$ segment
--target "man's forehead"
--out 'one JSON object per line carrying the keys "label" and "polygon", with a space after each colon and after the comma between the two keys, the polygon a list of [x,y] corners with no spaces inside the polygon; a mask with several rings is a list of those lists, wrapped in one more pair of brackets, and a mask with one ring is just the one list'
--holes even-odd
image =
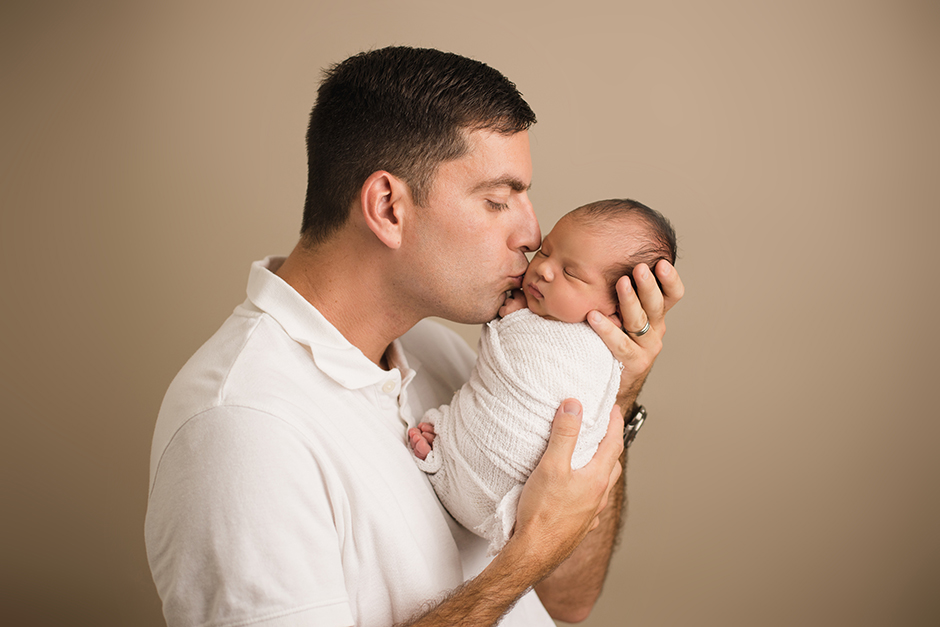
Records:
{"label": "man's forehead", "polygon": [[521,193],[529,190],[531,186],[531,159],[529,151],[528,131],[522,131],[508,135],[487,129],[475,129],[465,133],[465,140],[469,147],[468,151],[458,162],[462,161],[467,168],[478,169],[477,173],[482,175],[481,179],[475,182],[470,191],[475,192],[504,188]]}

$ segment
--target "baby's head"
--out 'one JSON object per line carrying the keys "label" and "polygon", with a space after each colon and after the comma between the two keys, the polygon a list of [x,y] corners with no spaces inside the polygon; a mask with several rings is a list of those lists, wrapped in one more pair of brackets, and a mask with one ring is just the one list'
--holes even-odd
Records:
{"label": "baby's head", "polygon": [[562,217],[543,241],[540,249],[533,258],[524,277],[523,286],[528,308],[539,316],[569,322],[583,322],[589,312],[596,309],[607,316],[617,312],[616,282],[623,275],[631,276],[635,265],[645,263],[652,269],[662,258],[674,264],[676,256],[676,235],[668,220],[658,212],[636,201],[615,199],[595,202],[578,208]]}

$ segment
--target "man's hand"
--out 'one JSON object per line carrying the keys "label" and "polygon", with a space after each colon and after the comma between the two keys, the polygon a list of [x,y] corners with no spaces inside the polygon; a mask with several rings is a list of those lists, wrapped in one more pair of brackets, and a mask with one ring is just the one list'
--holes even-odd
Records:
{"label": "man's hand", "polygon": [[503,549],[477,577],[467,582],[439,604],[406,624],[415,627],[440,627],[446,625],[494,625],[518,598],[547,576],[574,551],[591,530],[597,527],[612,488],[617,485],[622,470],[619,457],[623,448],[622,436],[623,422],[619,409],[612,412],[608,431],[592,461],[579,470],[571,470],[571,460],[581,423],[581,404],[569,398],[556,413],[547,450],[525,485],[520,499],[514,533]]}
{"label": "man's hand", "polygon": [[[603,498],[603,506],[591,524],[591,529],[569,557],[535,587],[537,593],[546,609],[553,618],[567,622],[580,622],[588,616],[601,592],[606,576],[611,555],[620,526],[624,494],[623,468],[622,459],[618,458],[610,472],[608,485]],[[609,428],[601,446],[592,463],[598,462],[604,456],[623,451],[622,429],[624,424],[620,408],[615,405],[611,410]]]}
{"label": "man's hand", "polygon": [[599,515],[606,505],[610,491],[616,484],[622,470],[619,458],[623,448],[623,421],[619,409],[613,412],[607,432],[591,462],[579,470],[571,469],[571,459],[580,430],[582,415],[581,404],[569,398],[556,413],[548,446],[538,465],[526,483],[518,506],[515,530],[511,540],[528,547],[527,554],[542,556],[545,561],[545,576],[573,551],[588,533],[599,525]]}
{"label": "man's hand", "polygon": [[[589,323],[624,367],[618,399],[618,403],[624,411],[630,410],[655,360],[662,348],[662,342],[665,331],[665,315],[684,295],[684,287],[675,269],[668,261],[662,260],[655,267],[655,276],[646,264],[640,264],[634,269],[633,277],[638,289],[634,291],[628,276],[621,277],[616,286],[623,329],[599,312],[595,310],[588,315]],[[645,333],[639,335],[648,322],[650,326]],[[657,277],[662,288],[657,283]]]}

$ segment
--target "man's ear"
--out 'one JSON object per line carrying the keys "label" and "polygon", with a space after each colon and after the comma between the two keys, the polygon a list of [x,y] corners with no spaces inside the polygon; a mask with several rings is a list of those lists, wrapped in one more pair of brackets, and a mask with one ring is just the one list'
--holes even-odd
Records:
{"label": "man's ear", "polygon": [[405,182],[386,171],[376,171],[366,179],[361,189],[360,200],[364,219],[369,228],[382,243],[393,249],[399,249],[402,239],[404,205],[411,200],[410,189]]}

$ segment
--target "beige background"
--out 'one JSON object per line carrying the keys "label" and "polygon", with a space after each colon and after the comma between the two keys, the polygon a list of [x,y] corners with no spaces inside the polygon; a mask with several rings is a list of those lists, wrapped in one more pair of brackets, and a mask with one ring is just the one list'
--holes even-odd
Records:
{"label": "beige background", "polygon": [[162,395],[178,368],[242,299],[250,261],[292,248],[298,228],[305,183],[304,130],[321,68],[360,50],[394,43],[438,47],[482,59],[514,79],[539,116],[532,143],[536,177],[532,194],[544,231],[576,204],[612,196],[635,197],[670,215],[679,231],[686,300],[670,315],[667,344],[642,397],[652,414],[630,462],[630,518],[602,600],[587,625],[858,625],[940,625],[940,429],[933,391],[938,372],[937,179],[940,172],[940,7],[933,1],[661,2],[400,2],[4,2],[0,14],[0,182],[2,277],[2,535],[0,613],[10,625],[160,625],[162,619],[142,546],[150,436]]}

